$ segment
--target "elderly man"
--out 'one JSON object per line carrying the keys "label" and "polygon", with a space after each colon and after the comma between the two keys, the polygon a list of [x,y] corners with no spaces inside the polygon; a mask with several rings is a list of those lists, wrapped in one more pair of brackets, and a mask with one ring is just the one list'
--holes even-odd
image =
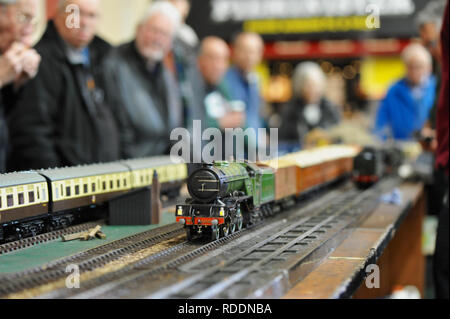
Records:
{"label": "elderly man", "polygon": [[24,83],[35,76],[40,61],[40,57],[35,50],[27,48],[28,43],[21,38],[23,23],[20,9],[15,0],[0,0],[0,87],[1,91],[0,98],[0,172],[5,171],[5,163],[8,139],[7,134],[7,128],[4,117],[4,108],[10,109],[16,101],[8,97],[5,102],[4,91],[10,88],[18,89]]}
{"label": "elderly man", "polygon": [[403,58],[407,71],[406,77],[393,85],[389,90],[385,98],[381,103],[378,112],[375,125],[375,132],[381,139],[385,139],[389,137],[399,140],[405,140],[412,139],[417,131],[421,130],[428,119],[436,97],[436,81],[435,77],[431,75],[432,67],[432,59],[430,54],[421,44],[412,44],[403,51]]}
{"label": "elderly man", "polygon": [[180,15],[175,7],[168,2],[158,1],[151,5],[137,29],[136,39],[119,47],[107,58],[104,77],[107,84],[107,99],[115,108],[118,117],[123,158],[132,158],[168,154],[170,150],[170,131],[183,125],[183,115],[180,97],[174,77],[166,68],[162,61],[170,50],[175,33],[181,21]]}
{"label": "elderly man", "polygon": [[117,130],[112,112],[104,102],[104,93],[98,83],[102,71],[99,67],[104,57],[110,50],[110,46],[95,35],[97,29],[100,6],[100,0],[61,0],[54,20],[49,22],[45,33],[36,48],[43,58],[37,77],[25,87],[20,99],[9,118],[12,148],[11,167],[17,169],[35,169],[52,167],[71,166],[119,159],[119,147]]}
{"label": "elderly man", "polygon": [[239,100],[245,103],[246,123],[246,127],[257,129],[263,127],[263,123],[261,115],[261,106],[262,102],[260,94],[260,90],[257,77],[254,71],[257,65],[261,64],[264,50],[264,43],[262,39],[259,35],[251,33],[240,33],[235,39],[233,46],[233,54],[232,58],[234,66],[230,68],[225,77],[225,85],[229,90],[234,100]]}
{"label": "elderly man", "polygon": [[245,116],[244,112],[245,108],[241,103],[231,102],[231,97],[229,93],[222,83],[224,76],[227,71],[229,64],[230,51],[225,41],[217,37],[212,36],[204,39],[202,42],[198,59],[198,66],[203,78],[205,85],[205,97],[204,102],[208,119],[208,125],[222,129],[243,127],[245,124]]}
{"label": "elderly man", "polygon": [[41,59],[40,55],[35,50],[30,48],[32,46],[34,33],[37,22],[38,4],[38,0],[17,0],[17,13],[15,21],[17,28],[17,32],[15,40],[15,46],[23,48],[23,50],[26,54],[22,64],[23,64],[25,72],[13,82],[5,86],[1,89],[1,93],[5,106],[5,116],[8,116],[11,109],[13,109],[20,95],[23,85],[30,79],[36,76]]}

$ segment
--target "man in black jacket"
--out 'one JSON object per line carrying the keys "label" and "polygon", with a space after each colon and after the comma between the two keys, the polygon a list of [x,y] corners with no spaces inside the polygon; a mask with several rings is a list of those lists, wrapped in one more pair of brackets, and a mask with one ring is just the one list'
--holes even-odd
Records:
{"label": "man in black jacket", "polygon": [[104,93],[98,84],[102,70],[99,67],[104,57],[110,50],[110,45],[95,36],[98,22],[100,0],[61,0],[55,19],[49,23],[46,32],[36,48],[42,57],[42,62],[37,77],[25,87],[17,104],[8,119],[11,137],[12,153],[9,163],[12,168],[19,170],[66,166],[111,161],[119,159],[119,149],[117,129],[113,114],[104,101]]}
{"label": "man in black jacket", "polygon": [[105,60],[105,72],[106,94],[108,102],[114,106],[119,123],[121,142],[122,158],[133,158],[169,154],[170,150],[170,133],[175,128],[183,126],[183,113],[179,91],[174,77],[163,63],[163,59],[170,50],[175,32],[181,20],[178,12],[169,2],[159,1],[151,5],[146,15],[138,27],[135,40],[118,48]]}

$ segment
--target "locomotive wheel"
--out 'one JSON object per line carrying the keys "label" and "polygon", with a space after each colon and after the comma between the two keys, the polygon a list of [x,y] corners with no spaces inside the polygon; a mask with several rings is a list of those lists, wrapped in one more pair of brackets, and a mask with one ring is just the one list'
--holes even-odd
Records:
{"label": "locomotive wheel", "polygon": [[218,240],[220,237],[220,229],[217,227],[213,227],[215,228],[211,228],[211,240],[214,241]]}
{"label": "locomotive wheel", "polygon": [[237,218],[231,225],[230,230],[231,234],[234,234],[236,231],[238,227],[237,225],[238,221]]}
{"label": "locomotive wheel", "polygon": [[243,228],[243,218],[241,217],[239,217],[237,221],[237,231],[241,231]]}
{"label": "locomotive wheel", "polygon": [[230,233],[230,224],[227,223],[221,227],[221,237],[227,237]]}

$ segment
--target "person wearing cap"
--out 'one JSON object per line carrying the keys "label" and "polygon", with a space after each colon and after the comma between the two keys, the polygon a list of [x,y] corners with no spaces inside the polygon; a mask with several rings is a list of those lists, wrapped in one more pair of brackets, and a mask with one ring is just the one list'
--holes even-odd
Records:
{"label": "person wearing cap", "polygon": [[[35,47],[43,59],[37,76],[25,86],[16,105],[8,118],[10,130],[11,154],[8,160],[9,170],[21,170],[71,166],[101,162],[109,162],[119,159],[119,148],[117,128],[113,113],[104,100],[104,91],[101,86],[102,62],[111,49],[110,45],[95,35],[98,27],[100,10],[100,0],[60,0],[54,20],[48,22],[47,28],[42,38]],[[69,10],[75,6],[80,10]],[[73,15],[79,14],[78,18]]]}
{"label": "person wearing cap", "polygon": [[119,47],[108,56],[105,62],[105,68],[106,98],[114,108],[118,118],[121,146],[121,158],[135,158],[161,155],[170,153],[170,135],[172,130],[184,126],[183,119],[184,118],[180,95],[175,77],[166,67],[163,61],[171,49],[176,30],[181,22],[180,14],[173,5],[165,1],[158,1],[151,4],[137,27],[137,32],[134,40]]}

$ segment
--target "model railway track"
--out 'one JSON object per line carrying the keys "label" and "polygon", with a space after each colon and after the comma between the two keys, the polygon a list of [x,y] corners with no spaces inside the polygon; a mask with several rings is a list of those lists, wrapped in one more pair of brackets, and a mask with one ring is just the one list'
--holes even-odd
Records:
{"label": "model railway track", "polygon": [[140,276],[158,278],[167,275],[178,267],[189,262],[234,240],[241,237],[251,229],[245,229],[220,240],[204,245],[191,243],[187,241],[156,254],[150,256],[123,268],[118,271],[109,273],[105,275],[86,282],[82,283],[80,289],[74,290],[65,288],[40,297],[49,299],[77,297],[75,298],[90,298],[87,296],[100,294],[108,291],[114,287],[118,286],[124,282],[129,281],[131,277],[137,281]]}
{"label": "model railway track", "polygon": [[[333,239],[332,233],[338,234],[351,224],[355,224],[375,208],[379,201],[379,196],[383,189],[391,187],[392,181],[387,181],[384,185],[357,195],[351,192],[345,195],[343,199],[336,203],[332,203],[313,216],[290,222],[279,232],[242,251],[226,261],[216,264],[210,259],[182,270],[189,275],[185,280],[160,291],[146,296],[148,298],[180,298],[187,299],[267,297],[278,298],[288,290],[291,278],[284,274],[301,269],[302,264],[311,271],[312,265],[307,263],[318,263],[318,259],[324,258],[332,246],[325,247],[323,257],[317,252],[321,246]],[[303,276],[309,271],[303,268]]]}
{"label": "model railway track", "polygon": [[[124,273],[105,277],[84,287],[83,291],[66,291],[57,297],[94,298],[230,298],[261,297],[257,287],[267,286],[267,279],[276,281],[285,271],[275,265],[290,263],[290,269],[300,269],[299,264],[312,264],[311,260],[317,262],[317,256],[311,257],[324,243],[333,241],[339,232],[362,218],[372,211],[378,203],[379,195],[383,188],[378,188],[362,193],[355,190],[340,193],[340,199],[331,200],[327,198],[320,200],[314,208],[285,220],[272,223],[247,234],[239,239],[229,242],[228,237],[194,250],[156,267],[148,269],[141,269],[133,274]],[[292,257],[296,257],[295,265],[292,265]],[[107,282],[113,278],[121,278],[111,282]],[[281,271],[271,272],[275,268]],[[288,286],[284,280],[284,288]],[[330,246],[323,247],[329,250]]]}
{"label": "model railway track", "polygon": [[57,240],[63,235],[75,234],[76,233],[86,231],[98,225],[103,225],[105,221],[99,221],[95,223],[93,222],[72,226],[67,228],[46,233],[38,235],[34,237],[27,238],[12,242],[0,245],[0,255],[6,254],[45,243]]}
{"label": "model railway track", "polygon": [[78,265],[81,274],[82,273],[99,268],[128,254],[131,254],[171,238],[184,234],[184,230],[180,225],[172,224],[153,230],[151,230],[128,237],[73,255],[66,257],[36,268],[13,274],[0,276],[0,298],[28,289],[30,289],[67,277],[66,266],[73,264]]}
{"label": "model railway track", "polygon": [[[101,220],[96,222],[92,222],[71,226],[67,228],[46,233],[42,234],[32,237],[22,239],[12,242],[0,245],[0,256],[6,254],[28,248],[60,239],[61,236],[64,235],[74,234],[79,232],[83,232],[93,228],[98,225],[104,225],[106,224],[104,220]],[[186,201],[187,196],[182,196],[176,199],[170,199],[162,203],[164,209],[166,209],[175,206],[177,203]]]}
{"label": "model railway track", "polygon": [[[205,257],[208,254],[218,255],[226,245],[236,246],[244,242],[255,235],[264,236],[278,228],[284,227],[286,220],[280,221],[275,221],[268,225],[263,224],[257,225],[252,228],[241,231],[222,239],[197,248],[192,244],[185,243],[144,259],[117,272],[109,273],[105,275],[86,282],[82,282],[80,289],[62,289],[43,296],[45,298],[87,298],[110,297],[112,291],[115,298],[126,297],[128,291],[140,288],[142,282],[148,290],[150,285],[154,288],[161,284],[161,278],[169,279],[169,281],[177,281],[177,275],[178,270],[188,264]],[[324,197],[324,202],[334,199],[336,200],[338,196],[337,191]],[[308,207],[308,211],[314,211],[324,203],[321,201]],[[161,260],[160,256],[164,256]]]}
{"label": "model railway track", "polygon": [[[49,293],[39,294],[37,295],[42,298],[70,298],[75,294],[79,294],[85,292],[90,294],[94,291],[98,292],[97,288],[101,290],[110,285],[118,285],[125,279],[139,277],[142,273],[146,278],[149,276],[156,278],[169,275],[178,267],[221,247],[247,234],[251,231],[255,231],[268,225],[259,224],[212,243],[205,245],[200,240],[195,243],[184,242],[150,255],[135,262],[129,264],[115,271],[112,271],[89,280],[85,280],[81,275],[81,287],[78,289],[71,289],[54,287],[57,289]],[[337,196],[337,192],[335,191],[323,196],[327,197]],[[85,272],[80,266],[80,273]]]}

